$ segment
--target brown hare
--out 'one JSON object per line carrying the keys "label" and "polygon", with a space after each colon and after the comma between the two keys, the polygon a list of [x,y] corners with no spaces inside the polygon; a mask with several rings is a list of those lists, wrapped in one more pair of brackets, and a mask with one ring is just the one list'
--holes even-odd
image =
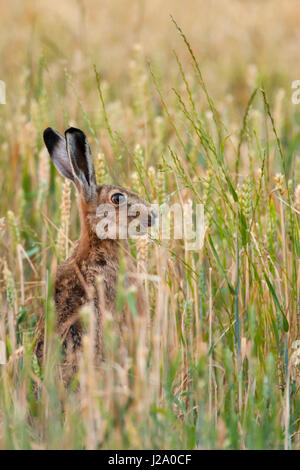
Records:
{"label": "brown hare", "polygon": [[[103,309],[114,315],[118,278],[121,246],[124,250],[128,285],[136,286],[137,312],[142,315],[145,308],[145,300],[142,282],[137,279],[131,259],[127,240],[128,224],[144,214],[141,231],[145,232],[155,219],[155,215],[151,210],[151,205],[134,193],[118,186],[104,185],[97,185],[91,152],[87,138],[81,130],[74,128],[67,129],[64,136],[51,128],[44,130],[44,141],[56,169],[65,177],[73,182],[78,192],[81,224],[81,233],[71,256],[58,267],[55,280],[56,330],[61,337],[64,356],[62,367],[63,379],[67,385],[77,369],[84,327],[80,317],[80,308],[89,303],[94,310],[96,322],[95,354],[97,363],[103,359],[103,336],[102,325]],[[39,337],[36,344],[36,355],[41,360],[43,353],[43,338]],[[126,219],[121,217],[121,208],[126,210]],[[102,286],[99,290],[99,279]],[[119,237],[122,230],[123,236]]]}

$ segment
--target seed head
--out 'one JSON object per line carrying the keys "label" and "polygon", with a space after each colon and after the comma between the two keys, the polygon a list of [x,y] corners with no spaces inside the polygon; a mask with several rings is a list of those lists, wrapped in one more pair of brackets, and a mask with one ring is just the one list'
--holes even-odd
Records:
{"label": "seed head", "polygon": [[284,177],[281,173],[277,173],[274,178],[274,181],[276,186],[275,190],[276,188],[280,194],[283,195],[284,193]]}

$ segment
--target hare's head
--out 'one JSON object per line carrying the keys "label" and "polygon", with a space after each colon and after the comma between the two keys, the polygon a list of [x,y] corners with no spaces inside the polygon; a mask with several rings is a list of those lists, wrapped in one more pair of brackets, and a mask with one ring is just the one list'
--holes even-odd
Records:
{"label": "hare's head", "polygon": [[151,209],[151,205],[136,194],[119,186],[107,185],[97,185],[92,155],[88,141],[84,133],[79,129],[71,128],[66,131],[64,136],[51,128],[47,128],[44,132],[44,140],[54,165],[61,174],[73,182],[79,194],[81,207],[82,222],[101,239],[126,238],[135,235],[140,235],[146,232],[147,228],[153,224],[155,219],[155,212]]}

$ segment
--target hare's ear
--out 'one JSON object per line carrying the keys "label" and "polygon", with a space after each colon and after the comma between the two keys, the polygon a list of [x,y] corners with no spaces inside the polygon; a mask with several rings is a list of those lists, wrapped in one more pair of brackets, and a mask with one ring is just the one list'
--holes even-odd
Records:
{"label": "hare's ear", "polygon": [[87,202],[95,196],[96,192],[96,180],[93,160],[88,140],[84,133],[80,130],[72,127],[65,131],[66,146],[71,166],[73,171],[75,184],[82,195]]}
{"label": "hare's ear", "polygon": [[44,141],[49,153],[52,160],[57,170],[65,177],[73,181],[74,181],[74,177],[70,163],[66,147],[66,142],[65,137],[58,132],[53,129],[49,127],[44,131],[43,135]]}

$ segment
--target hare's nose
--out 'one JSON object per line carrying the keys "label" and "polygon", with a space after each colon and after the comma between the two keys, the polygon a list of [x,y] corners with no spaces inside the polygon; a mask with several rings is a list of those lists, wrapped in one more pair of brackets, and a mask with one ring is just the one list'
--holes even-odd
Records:
{"label": "hare's nose", "polygon": [[157,212],[153,210],[151,210],[150,214],[148,216],[148,225],[149,227],[154,225],[156,221],[157,217]]}

